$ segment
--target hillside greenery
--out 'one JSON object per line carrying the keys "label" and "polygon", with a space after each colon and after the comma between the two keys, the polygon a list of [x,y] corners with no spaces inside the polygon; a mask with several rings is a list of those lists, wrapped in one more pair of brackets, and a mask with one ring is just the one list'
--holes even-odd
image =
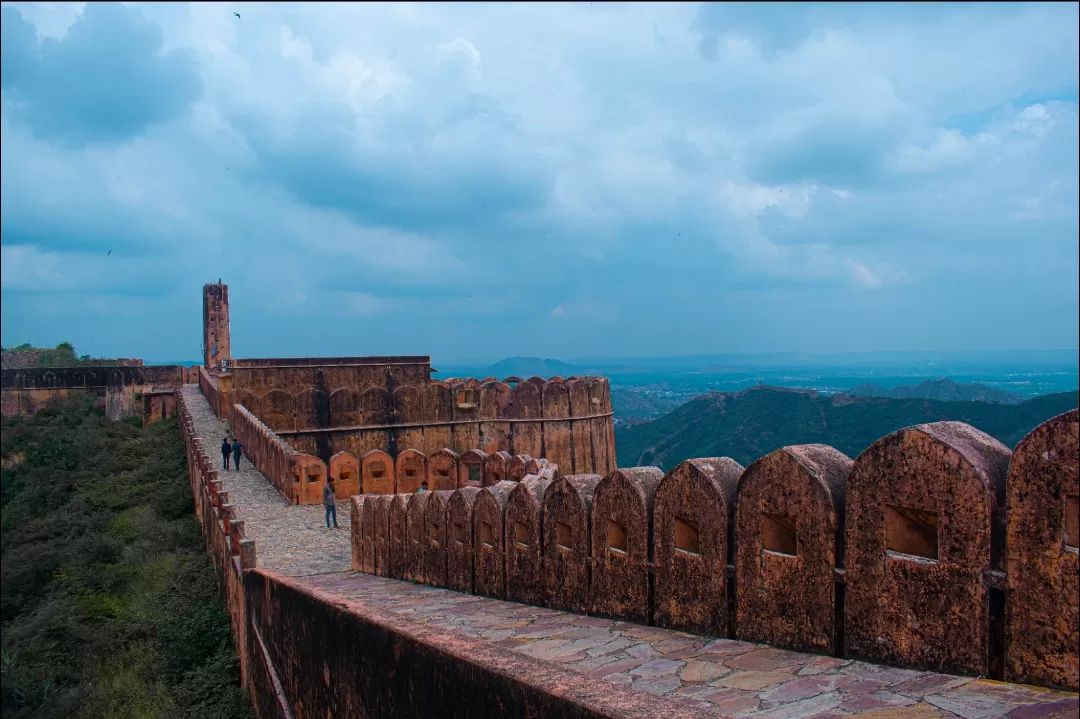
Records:
{"label": "hillside greenery", "polygon": [[21,356],[12,364],[16,364],[20,367],[27,368],[35,367],[40,368],[94,366],[113,366],[119,364],[118,359],[94,358],[87,354],[78,355],[73,345],[68,342],[62,342],[54,348],[36,348],[27,343],[13,347],[2,349],[3,354],[11,356]]}
{"label": "hillside greenery", "polygon": [[1039,423],[1078,406],[1078,395],[1076,391],[1042,396],[1014,405],[979,402],[943,402],[925,399],[872,398],[843,395],[824,396],[816,393],[763,386],[732,393],[716,393],[696,398],[656,420],[615,430],[619,466],[655,465],[668,470],[687,458],[728,456],[745,465],[770,452],[790,444],[827,443],[853,458],[878,439],[909,425],[945,420],[964,421],[982,430],[1012,448]]}
{"label": "hillside greenery", "polygon": [[2,585],[0,589],[2,716],[7,717],[179,717],[226,719],[254,716],[240,685],[238,660],[231,643],[229,624],[192,506],[182,442],[174,418],[143,428],[137,418],[112,423],[81,398],[28,417],[2,418]]}

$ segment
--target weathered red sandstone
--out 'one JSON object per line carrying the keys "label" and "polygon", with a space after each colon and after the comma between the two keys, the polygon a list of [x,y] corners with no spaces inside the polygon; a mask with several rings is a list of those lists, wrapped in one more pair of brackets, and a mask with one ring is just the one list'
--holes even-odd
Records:
{"label": "weathered red sandstone", "polygon": [[389,524],[389,511],[392,499],[392,495],[376,495],[371,502],[373,506],[373,537],[375,573],[381,576],[390,577],[390,547]]}
{"label": "weathered red sandstone", "polygon": [[361,522],[360,537],[362,545],[362,551],[360,571],[368,573],[376,573],[376,528],[377,524],[376,513],[376,496],[367,495],[366,500],[360,507],[360,518]]}
{"label": "weathered red sandstone", "polygon": [[372,450],[364,455],[362,459],[362,486],[364,494],[395,494],[394,460],[387,453],[380,450]]}
{"label": "weathered red sandstone", "polygon": [[685,460],[667,474],[656,491],[654,508],[653,533],[655,570],[654,619],[656,625],[691,632],[716,636],[728,636],[732,617],[728,607],[734,607],[734,593],[729,589],[727,565],[734,562],[734,516],[738,483],[744,468],[729,457]]}
{"label": "weathered red sandstone", "polygon": [[834,569],[843,558],[845,484],[853,460],[827,445],[796,445],[777,450],[751,464],[739,479],[735,526],[737,595],[736,624],[738,637],[751,641],[758,641],[793,650],[833,654],[836,648],[836,615]]}
{"label": "weathered red sandstone", "polygon": [[476,594],[501,599],[505,598],[505,565],[503,517],[511,491],[518,486],[517,482],[505,481],[485,488],[479,493],[473,506],[473,522],[472,527],[474,574],[474,590]]}
{"label": "weathered red sandstone", "polygon": [[488,454],[480,449],[471,449],[461,455],[458,461],[458,476],[457,487],[469,486],[482,487],[483,481],[484,465],[488,458]]}
{"label": "weathered red sandstone", "polygon": [[535,475],[528,475],[512,489],[507,499],[503,524],[503,544],[505,556],[505,574],[506,596],[508,600],[529,604],[540,605],[544,598],[542,586],[542,510],[545,493],[552,479]]}
{"label": "weathered red sandstone", "polygon": [[424,549],[423,569],[425,583],[432,586],[447,587],[447,505],[454,491],[446,490],[439,490],[422,494],[428,495],[424,511],[425,535],[423,539]]}
{"label": "weathered red sandstone", "polygon": [[508,452],[503,451],[499,451],[489,455],[485,459],[483,467],[483,486],[491,486],[506,479],[508,467],[512,457]]}
{"label": "weathered red sandstone", "polygon": [[459,463],[459,457],[456,452],[447,448],[442,448],[428,457],[428,479],[430,491],[443,490],[452,490],[456,488],[458,483]]}
{"label": "weathered red sandstone", "polygon": [[329,476],[335,479],[335,497],[343,500],[357,494],[361,493],[360,462],[356,456],[346,451],[341,451],[330,457],[329,468]]}
{"label": "weathered red sandstone", "polygon": [[599,615],[646,623],[650,620],[651,597],[649,591],[650,539],[655,492],[664,475],[657,467],[637,467],[613,471],[597,484],[593,497],[591,516],[591,551],[592,557],[591,612]]}
{"label": "weathered red sandstone", "polygon": [[411,495],[398,494],[391,497],[388,512],[388,565],[387,576],[396,579],[407,579],[409,575],[409,557],[407,537],[407,507]]}
{"label": "weathered red sandstone", "polygon": [[545,602],[550,608],[586,613],[591,608],[591,569],[589,529],[594,492],[602,477],[594,473],[561,477],[553,481],[545,493],[542,510],[543,573],[542,584]]}
{"label": "weathered red sandstone", "polygon": [[395,462],[395,491],[400,494],[410,494],[419,489],[424,481],[428,481],[428,459],[422,452],[411,448],[400,451]]}
{"label": "weathered red sandstone", "polygon": [[427,581],[425,570],[425,561],[428,542],[428,529],[426,519],[426,506],[433,492],[424,492],[411,495],[407,505],[406,514],[407,579],[414,582],[423,583]]}
{"label": "weathered red sandstone", "polygon": [[846,655],[897,665],[957,673],[984,674],[990,670],[989,595],[983,576],[1000,561],[1004,536],[1004,491],[1010,452],[998,441],[971,426],[957,422],[941,422],[908,427],[877,441],[857,458],[848,483],[845,623]]}
{"label": "weathered red sandstone", "polygon": [[454,491],[447,502],[446,519],[446,571],[448,588],[469,593],[473,593],[473,508],[481,489],[476,487],[463,487]]}
{"label": "weathered red sandstone", "polygon": [[1007,652],[1004,673],[1006,680],[1070,688],[1080,686],[1080,539],[1080,459],[1080,412],[1073,410],[1046,421],[1024,438],[1014,450],[1008,477],[1006,546],[1009,595],[1006,601],[1005,647]]}

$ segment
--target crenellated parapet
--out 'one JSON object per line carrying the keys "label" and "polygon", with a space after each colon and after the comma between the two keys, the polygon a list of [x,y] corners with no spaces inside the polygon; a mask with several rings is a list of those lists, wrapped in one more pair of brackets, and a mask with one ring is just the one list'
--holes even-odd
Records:
{"label": "crenellated parapet", "polygon": [[[444,447],[461,454],[477,448],[489,454],[541,456],[571,471],[605,473],[615,467],[613,416],[608,379],[599,377],[495,380],[457,379],[442,381],[406,375],[403,369],[424,366],[423,358],[359,358],[351,365],[246,368],[236,359],[228,376],[228,402],[241,404],[299,451],[319,456],[345,451],[361,456],[376,449],[395,457],[401,450],[414,449],[428,455]],[[212,402],[224,389],[214,385],[207,395]],[[251,382],[250,372],[263,373],[259,382]]]}
{"label": "crenellated parapet", "polygon": [[[882,438],[853,460],[825,444],[784,447],[744,468],[726,457],[689,460],[665,474],[653,467],[615,470],[606,474],[529,474],[514,482],[509,473],[482,487],[460,482],[457,489],[404,494],[370,505],[372,527],[388,527],[386,550],[375,552],[375,538],[357,538],[364,570],[531,604],[913,668],[1012,679],[1075,690],[1080,682],[1077,654],[1078,621],[1078,414],[1075,410],[1041,424],[1012,452],[981,431],[956,421],[913,426]],[[373,497],[361,495],[351,501],[367,511]]]}

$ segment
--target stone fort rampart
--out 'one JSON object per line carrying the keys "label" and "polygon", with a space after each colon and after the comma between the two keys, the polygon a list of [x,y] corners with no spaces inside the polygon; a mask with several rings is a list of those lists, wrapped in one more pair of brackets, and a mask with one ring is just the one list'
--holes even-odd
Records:
{"label": "stone fort rampart", "polygon": [[358,459],[372,452],[384,452],[394,462],[403,451],[412,450],[429,455],[445,449],[461,455],[476,450],[488,454],[506,453],[545,458],[570,472],[609,472],[615,468],[613,417],[608,380],[602,377],[473,379],[433,380],[429,356],[240,359],[229,356],[228,289],[223,285],[206,285],[204,291],[204,365],[199,371],[199,385],[221,419],[230,420],[239,436],[250,418],[235,413],[237,404],[298,454],[316,457],[328,468],[332,458],[344,452]]}
{"label": "stone fort rampart", "polygon": [[619,469],[606,474],[548,472],[493,480],[479,489],[467,486],[392,497],[366,493],[352,498],[353,564],[356,570],[581,613],[763,643],[783,648],[914,668],[1076,689],[1080,680],[1080,561],[1080,484],[1078,480],[1078,410],[1039,425],[1012,451],[981,431],[957,421],[912,426],[880,439],[854,460],[826,445],[785,446],[743,468],[728,458],[689,459],[666,474],[654,467]]}

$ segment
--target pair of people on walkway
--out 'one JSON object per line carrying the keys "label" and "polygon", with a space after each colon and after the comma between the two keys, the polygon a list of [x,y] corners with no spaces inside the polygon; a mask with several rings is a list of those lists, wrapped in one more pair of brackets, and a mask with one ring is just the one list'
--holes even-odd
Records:
{"label": "pair of people on walkway", "polygon": [[225,437],[221,446],[221,452],[223,459],[223,470],[229,471],[229,458],[231,453],[235,464],[235,470],[239,472],[239,464],[243,446],[235,437],[231,443],[227,437]]}

